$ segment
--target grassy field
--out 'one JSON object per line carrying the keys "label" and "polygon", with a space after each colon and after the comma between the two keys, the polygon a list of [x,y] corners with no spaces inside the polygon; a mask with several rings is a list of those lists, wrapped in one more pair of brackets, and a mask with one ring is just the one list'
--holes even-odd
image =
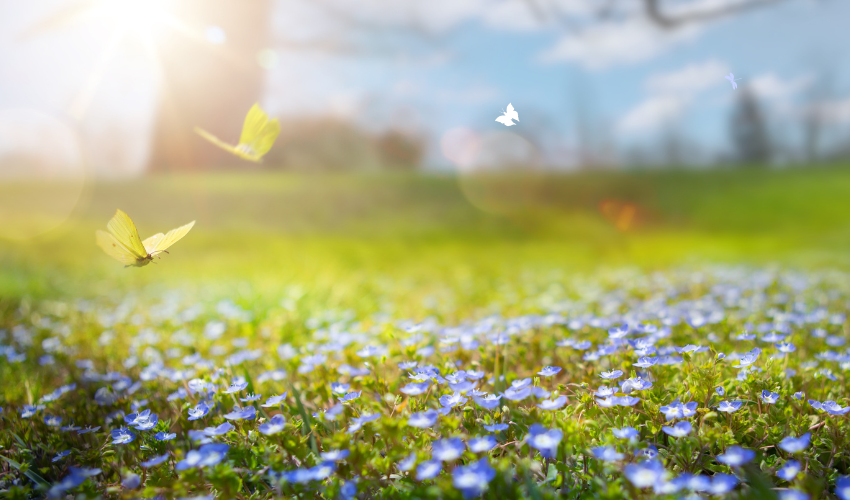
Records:
{"label": "grassy field", "polygon": [[[31,241],[0,240],[0,376],[0,389],[0,495],[23,499],[44,496],[198,498],[433,498],[671,498],[704,492],[740,499],[850,498],[850,489],[847,417],[850,325],[846,320],[850,264],[850,166],[772,170],[593,173],[544,177],[464,178],[404,175],[296,176],[270,173],[163,176],[89,184],[66,223]],[[131,214],[143,238],[196,219],[196,227],[154,266],[125,269],[94,245],[94,230],[103,228],[117,207]],[[2,183],[0,187],[0,235],[58,220],[70,209],[61,185]],[[735,462],[735,445],[753,451],[752,462]],[[479,397],[488,391],[506,397],[495,408]],[[409,393],[414,375],[424,380],[428,393]],[[717,404],[731,402],[740,406],[727,414]],[[84,435],[75,426],[101,426]],[[278,403],[258,405],[278,393]],[[533,383],[535,398],[521,392]]]}
{"label": "grassy field", "polygon": [[[219,174],[148,178],[130,181],[101,182],[88,186],[70,221],[33,243],[0,242],[0,291],[6,298],[45,291],[86,292],[94,284],[125,289],[151,284],[178,285],[197,280],[250,281],[253,286],[272,287],[289,283],[312,286],[318,280],[345,281],[384,273],[439,284],[459,273],[508,276],[557,268],[570,272],[587,272],[609,266],[637,266],[646,269],[701,263],[765,264],[778,263],[804,267],[845,266],[850,262],[850,166],[769,171],[591,173],[547,178],[456,179],[451,177],[385,176],[293,176],[281,174]],[[199,221],[190,236],[157,266],[124,270],[93,245],[93,231],[102,227],[119,206],[133,217],[143,237],[194,219]],[[631,203],[636,210],[629,228],[617,227],[619,203]],[[0,185],[0,196],[28,196],[39,187]],[[608,214],[599,206],[614,199]]]}

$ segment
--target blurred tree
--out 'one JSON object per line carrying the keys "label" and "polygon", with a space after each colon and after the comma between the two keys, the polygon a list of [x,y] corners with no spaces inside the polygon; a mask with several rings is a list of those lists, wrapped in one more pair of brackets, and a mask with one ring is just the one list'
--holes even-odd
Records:
{"label": "blurred tree", "polygon": [[424,155],[424,147],[423,140],[419,137],[393,129],[390,129],[377,137],[375,141],[381,161],[383,167],[391,170],[404,170],[409,171],[418,169],[421,165]]}
{"label": "blurred tree", "polygon": [[264,85],[264,70],[258,63],[258,54],[270,45],[270,18],[272,5],[270,0],[179,0],[176,7],[179,11],[175,17],[188,24],[206,29],[213,26],[220,28],[227,41],[217,50],[211,50],[209,41],[190,38],[177,31],[168,32],[159,52],[163,79],[149,170],[194,169],[219,165],[232,165],[239,162],[234,157],[197,137],[193,131],[194,126],[201,125],[220,137],[235,143],[240,134],[243,120],[249,108],[261,99]]}
{"label": "blurred tree", "polygon": [[747,86],[742,86],[739,90],[739,96],[731,117],[730,130],[734,149],[738,160],[744,164],[750,166],[765,165],[772,159],[772,153],[768,130],[762,109],[754,93]]}

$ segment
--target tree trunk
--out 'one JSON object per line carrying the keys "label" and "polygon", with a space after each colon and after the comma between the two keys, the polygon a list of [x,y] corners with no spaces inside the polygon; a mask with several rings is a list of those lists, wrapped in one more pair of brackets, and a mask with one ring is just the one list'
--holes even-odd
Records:
{"label": "tree trunk", "polygon": [[[270,46],[272,0],[179,0],[177,17],[192,29],[192,35],[171,29],[157,49],[162,68],[162,78],[158,111],[148,171],[193,171],[238,164],[240,160],[206,142],[193,132],[194,126],[200,126],[228,142],[234,143],[238,140],[245,114],[252,105],[260,100],[264,85],[264,69],[257,63],[257,53]],[[210,25],[222,28],[226,38],[223,44],[212,43],[204,34]]]}

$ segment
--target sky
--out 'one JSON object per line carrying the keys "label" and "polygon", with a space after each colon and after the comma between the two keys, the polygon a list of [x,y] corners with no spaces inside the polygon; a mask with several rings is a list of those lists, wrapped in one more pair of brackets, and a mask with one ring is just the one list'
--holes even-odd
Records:
{"label": "sky", "polygon": [[[765,107],[774,133],[791,142],[799,140],[800,115],[813,88],[829,76],[830,92],[821,97],[836,138],[850,126],[850,50],[850,33],[842,20],[850,19],[850,3],[836,0],[816,1],[795,0],[714,21],[664,31],[642,17],[637,0],[620,0],[621,20],[598,22],[589,17],[592,0],[537,0],[540,6],[556,2],[578,26],[564,26],[546,15],[536,17],[523,0],[439,0],[399,2],[388,0],[275,0],[272,29],[290,39],[309,41],[333,38],[356,50],[344,53],[274,47],[262,102],[271,114],[286,119],[314,115],[338,115],[377,132],[393,125],[424,133],[430,140],[428,163],[431,168],[451,168],[444,141],[461,130],[481,138],[506,132],[533,141],[552,163],[568,166],[575,161],[580,125],[600,148],[652,148],[673,131],[711,154],[729,150],[728,122],[739,88],[749,85]],[[160,84],[155,65],[137,44],[119,43],[108,53],[112,30],[106,23],[93,21],[36,37],[23,37],[27,29],[70,0],[0,1],[0,153],[21,149],[47,155],[39,145],[45,137],[62,144],[62,158],[83,157],[102,175],[135,175],[144,170]],[[509,129],[494,121],[510,101],[519,114],[520,122]],[[207,30],[211,42],[227,44],[225,34]],[[731,71],[739,79],[737,92],[723,76]],[[696,0],[703,6],[728,0]]]}

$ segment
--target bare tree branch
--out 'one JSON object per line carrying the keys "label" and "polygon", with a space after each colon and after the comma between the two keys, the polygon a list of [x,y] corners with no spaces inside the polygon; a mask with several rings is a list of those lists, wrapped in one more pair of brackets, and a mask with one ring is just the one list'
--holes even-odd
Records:
{"label": "bare tree branch", "polygon": [[665,13],[660,6],[660,0],[643,0],[645,10],[650,19],[657,24],[665,28],[670,28],[691,23],[708,21],[756,9],[778,4],[786,0],[745,0],[737,2],[723,4],[712,8],[685,10],[676,14]]}

